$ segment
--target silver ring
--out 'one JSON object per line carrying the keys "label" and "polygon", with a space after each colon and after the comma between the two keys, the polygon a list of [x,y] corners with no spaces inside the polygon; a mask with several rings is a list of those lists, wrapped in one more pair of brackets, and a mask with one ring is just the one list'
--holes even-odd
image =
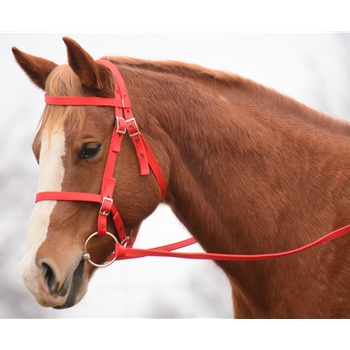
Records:
{"label": "silver ring", "polygon": [[[84,247],[84,253],[82,259],[89,262],[92,265],[98,268],[107,267],[111,265],[116,259],[115,255],[112,260],[109,261],[102,264],[98,264],[94,262],[90,259],[90,255],[87,251],[87,245],[91,238],[99,234],[96,232],[92,234],[91,234],[86,241]],[[119,243],[115,236],[109,232],[106,232],[106,235],[112,237],[116,244],[120,244]]]}

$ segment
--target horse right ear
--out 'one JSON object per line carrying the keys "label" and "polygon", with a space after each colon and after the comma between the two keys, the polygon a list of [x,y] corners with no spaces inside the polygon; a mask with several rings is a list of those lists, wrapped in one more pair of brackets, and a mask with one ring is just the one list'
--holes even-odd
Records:
{"label": "horse right ear", "polygon": [[57,65],[57,64],[51,61],[38,57],[27,54],[21,51],[15,47],[13,47],[12,50],[13,53],[17,62],[33,82],[41,89],[45,90],[45,83],[48,76],[51,72]]}
{"label": "horse right ear", "polygon": [[115,79],[109,68],[102,64],[96,62],[90,54],[86,51],[74,40],[68,37],[63,37],[63,40],[67,47],[68,61],[69,64],[72,69],[79,78],[81,83],[84,87],[92,90],[95,94],[111,97],[115,96]]}

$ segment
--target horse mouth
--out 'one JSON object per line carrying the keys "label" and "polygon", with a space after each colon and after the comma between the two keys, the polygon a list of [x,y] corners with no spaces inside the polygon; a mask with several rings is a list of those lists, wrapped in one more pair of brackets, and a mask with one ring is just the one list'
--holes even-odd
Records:
{"label": "horse mouth", "polygon": [[59,295],[62,297],[68,294],[68,296],[64,304],[63,305],[52,307],[55,309],[64,309],[69,308],[75,305],[80,301],[82,297],[81,296],[78,300],[79,291],[81,291],[81,288],[83,283],[83,279],[85,267],[85,262],[82,260],[79,264],[74,272],[72,277],[70,283],[65,283],[61,289]]}

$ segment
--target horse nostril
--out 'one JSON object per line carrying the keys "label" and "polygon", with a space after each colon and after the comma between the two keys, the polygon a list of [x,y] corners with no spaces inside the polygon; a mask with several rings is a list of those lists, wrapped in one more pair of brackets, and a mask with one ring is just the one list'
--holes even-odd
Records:
{"label": "horse nostril", "polygon": [[56,280],[55,275],[53,271],[49,265],[45,263],[42,263],[42,268],[43,266],[44,270],[45,281],[49,291],[52,293],[55,291],[56,287]]}

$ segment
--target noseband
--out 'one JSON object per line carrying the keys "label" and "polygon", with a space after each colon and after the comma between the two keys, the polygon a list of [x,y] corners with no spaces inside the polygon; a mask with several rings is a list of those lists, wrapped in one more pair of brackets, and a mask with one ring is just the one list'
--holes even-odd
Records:
{"label": "noseband", "polygon": [[[158,182],[161,191],[162,199],[164,199],[166,192],[166,184],[161,170],[155,158],[146,141],[140,131],[133,116],[131,105],[123,78],[116,66],[107,60],[98,60],[97,62],[101,63],[110,68],[116,80],[116,89],[114,98],[76,96],[51,96],[45,95],[45,100],[46,104],[54,105],[73,106],[107,106],[115,108],[115,126],[113,129],[103,176],[100,194],[95,194],[80,192],[38,192],[36,198],[36,202],[46,200],[71,201],[96,202],[101,205],[98,214],[97,232],[93,233],[88,239],[85,244],[84,255],[84,259],[96,266],[101,266],[92,262],[89,255],[86,251],[88,241],[94,236],[102,236],[109,235],[119,244],[128,247],[132,247],[136,237],[132,239],[126,234],[123,222],[119,213],[113,202],[113,196],[116,180],[114,177],[114,172],[117,156],[120,151],[123,138],[127,131],[134,144],[140,166],[141,175],[145,176],[150,174],[150,166]],[[107,231],[107,218],[111,213],[117,234],[117,238]]]}

